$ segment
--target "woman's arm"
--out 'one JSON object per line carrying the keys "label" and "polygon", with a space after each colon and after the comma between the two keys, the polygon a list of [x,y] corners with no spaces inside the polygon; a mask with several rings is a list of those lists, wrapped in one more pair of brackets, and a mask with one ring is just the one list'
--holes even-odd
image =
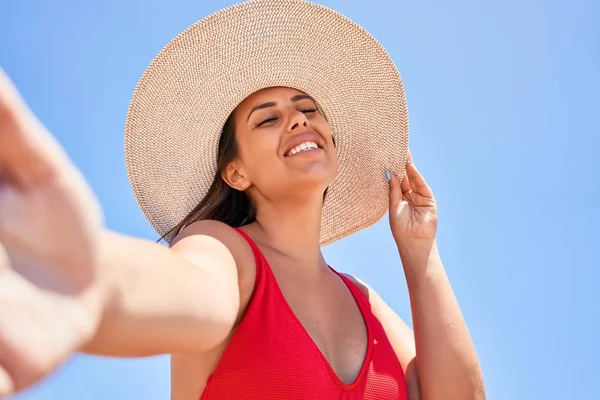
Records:
{"label": "woman's arm", "polygon": [[375,290],[362,280],[349,274],[343,274],[348,278],[357,286],[367,298],[371,306],[371,310],[381,324],[392,347],[402,367],[405,376],[409,400],[421,400],[418,376],[415,363],[416,357],[415,341],[413,332],[403,319],[398,316],[393,310],[379,295]]}
{"label": "woman's arm", "polygon": [[445,272],[436,248],[432,248],[428,257],[424,256],[425,252],[400,250],[408,285],[412,311],[414,332],[378,294],[374,289],[360,279],[345,273],[361,290],[368,298],[373,312],[382,325],[391,344],[403,368],[407,384],[409,400],[451,399],[485,399],[485,390],[483,380],[477,357],[459,307]]}
{"label": "woman's arm", "polygon": [[222,342],[235,325],[251,293],[254,279],[253,256],[248,244],[231,227],[212,221],[199,222],[188,227],[170,250],[155,243],[118,235],[104,230],[100,205],[81,174],[58,143],[33,115],[9,80],[0,70],[0,397],[14,393],[40,380],[76,351],[123,356],[136,356],[179,352],[200,353]]}
{"label": "woman's arm", "polygon": [[249,298],[254,278],[247,274],[254,273],[253,268],[243,268],[252,258],[251,250],[239,235],[226,225],[215,221],[201,221],[187,227],[170,249],[155,243],[107,232],[103,236],[102,255],[103,265],[108,271],[109,294],[98,331],[82,351],[94,354],[130,357],[144,356],[165,353],[201,353],[222,343],[230,333]]}
{"label": "woman's arm", "polygon": [[414,361],[418,377],[421,400],[480,400],[486,398],[482,375],[476,354],[464,320],[441,261],[436,243],[437,217],[437,205],[431,190],[413,163],[409,154],[405,175],[401,181],[394,175],[390,175],[390,225],[402,262],[409,292],[413,322],[416,357]]}
{"label": "woman's arm", "polygon": [[407,281],[411,305],[416,353],[415,364],[418,376],[422,400],[433,399],[480,400],[485,398],[485,390],[481,371],[476,353],[457,301],[441,261],[436,243],[430,245],[406,247],[398,246]]}

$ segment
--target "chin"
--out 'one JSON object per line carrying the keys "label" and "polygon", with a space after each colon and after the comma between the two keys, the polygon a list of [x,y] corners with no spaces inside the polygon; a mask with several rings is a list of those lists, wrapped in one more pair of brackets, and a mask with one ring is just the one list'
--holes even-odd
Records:
{"label": "chin", "polygon": [[317,165],[302,171],[295,171],[290,175],[288,180],[286,180],[290,185],[292,190],[298,190],[300,189],[322,194],[333,181],[337,175],[337,171],[330,168],[322,168],[322,165],[318,166]]}
{"label": "chin", "polygon": [[280,184],[285,181],[284,190],[289,191],[298,192],[298,190],[306,191],[307,194],[312,192],[322,194],[333,181],[336,177],[338,173],[338,166],[337,159],[333,160],[326,157],[316,157],[313,159],[306,158],[295,160],[291,163],[286,163],[284,170],[282,170],[283,179],[279,179]]}

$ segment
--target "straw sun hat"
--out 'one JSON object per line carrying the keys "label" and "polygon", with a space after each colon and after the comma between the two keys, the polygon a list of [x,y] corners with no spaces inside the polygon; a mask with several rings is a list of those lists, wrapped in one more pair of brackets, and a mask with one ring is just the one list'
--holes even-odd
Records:
{"label": "straw sun hat", "polygon": [[125,127],[125,158],[129,180],[141,210],[159,235],[163,235],[180,222],[204,197],[215,176],[219,136],[227,117],[242,100],[254,92],[266,87],[283,86],[295,88],[312,96],[332,128],[340,165],[338,176],[330,186],[324,203],[321,227],[321,245],[329,244],[377,222],[387,212],[389,188],[383,172],[388,168],[402,178],[408,150],[408,118],[403,85],[397,69],[387,52],[366,30],[337,12],[320,5],[300,0],[253,0],[223,9],[199,21],[178,35],[163,48],[146,69],[132,95]]}

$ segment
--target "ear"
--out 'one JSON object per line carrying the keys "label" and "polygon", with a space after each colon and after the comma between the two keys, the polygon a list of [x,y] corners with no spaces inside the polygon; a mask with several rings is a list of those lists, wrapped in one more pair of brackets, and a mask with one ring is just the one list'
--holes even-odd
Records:
{"label": "ear", "polygon": [[247,177],[246,177],[238,164],[237,160],[233,161],[226,166],[222,174],[222,178],[228,185],[234,189],[241,191],[245,190],[252,184]]}

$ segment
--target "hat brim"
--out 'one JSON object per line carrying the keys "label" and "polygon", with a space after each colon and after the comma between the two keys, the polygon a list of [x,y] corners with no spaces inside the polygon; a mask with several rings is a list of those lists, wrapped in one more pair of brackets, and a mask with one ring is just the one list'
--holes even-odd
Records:
{"label": "hat brim", "polygon": [[218,142],[225,121],[238,104],[249,95],[263,88],[281,86],[298,89],[313,96],[331,126],[339,158],[339,174],[329,188],[323,207],[320,242],[323,246],[376,223],[387,212],[389,188],[383,172],[387,168],[403,178],[408,152],[408,117],[404,90],[400,76],[388,53],[366,30],[337,12],[320,5],[300,0],[255,0],[225,8],[199,21],[181,33],[165,46],[149,65],[137,85],[130,102],[125,129],[125,157],[129,181],[140,208],[157,233],[162,236],[179,223],[203,199],[215,176]]}

